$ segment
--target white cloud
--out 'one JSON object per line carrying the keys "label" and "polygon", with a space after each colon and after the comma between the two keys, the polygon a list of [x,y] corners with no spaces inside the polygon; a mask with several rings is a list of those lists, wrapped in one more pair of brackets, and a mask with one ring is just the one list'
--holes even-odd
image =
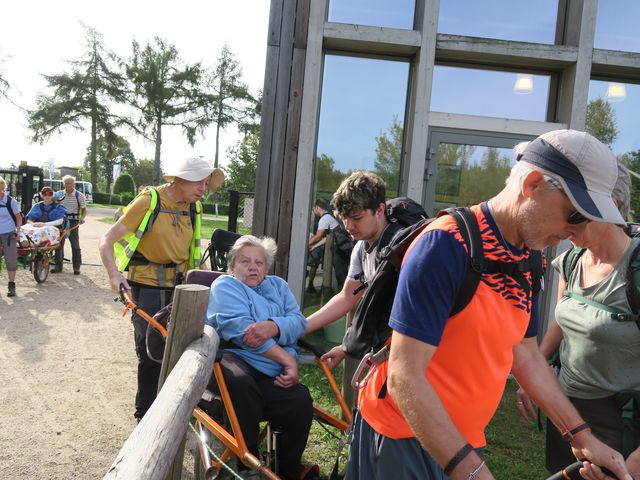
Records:
{"label": "white cloud", "polygon": [[[17,103],[26,108],[34,108],[36,94],[46,88],[42,73],[61,73],[69,70],[65,60],[78,58],[83,51],[84,33],[80,21],[102,33],[105,46],[124,58],[129,55],[133,38],[143,45],[157,35],[176,45],[182,59],[188,62],[202,61],[205,66],[212,67],[225,41],[242,65],[245,81],[255,93],[263,86],[268,24],[269,0],[254,0],[210,1],[185,0],[178,2],[142,0],[113,0],[109,2],[66,0],[55,2],[39,0],[3,4],[0,20],[0,56],[11,56],[0,68],[13,87],[12,94]],[[2,102],[0,106],[0,168],[25,160],[31,165],[40,165],[53,158],[57,166],[82,164],[90,138],[88,131],[80,132],[67,129],[42,145],[30,143],[24,114],[15,106]],[[202,155],[212,161],[215,145],[214,130],[212,126],[192,149],[179,129],[165,130],[162,148],[163,165],[188,156]],[[124,130],[123,135],[131,142],[136,157],[154,158],[154,145]],[[225,163],[224,151],[238,140],[238,136],[234,129],[229,129],[221,139],[221,163]]]}

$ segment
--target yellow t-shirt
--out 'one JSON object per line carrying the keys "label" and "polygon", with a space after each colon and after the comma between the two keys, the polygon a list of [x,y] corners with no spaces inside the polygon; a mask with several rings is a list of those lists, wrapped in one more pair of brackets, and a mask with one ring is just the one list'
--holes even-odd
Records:
{"label": "yellow t-shirt", "polygon": [[[151,231],[144,234],[141,239],[136,250],[152,263],[147,265],[130,265],[128,269],[128,279],[138,283],[153,286],[160,286],[158,279],[158,264],[162,265],[175,262],[181,272],[185,272],[188,268],[189,249],[193,233],[192,223],[189,215],[179,215],[161,211],[153,223]],[[133,204],[129,206],[120,221],[132,232],[136,231],[149,207],[151,196],[149,192],[138,198]],[[167,193],[167,184],[156,187],[161,210],[170,210],[180,212],[189,212],[189,202],[175,202],[170,199]],[[165,286],[173,288],[176,270],[175,268],[165,268]]]}

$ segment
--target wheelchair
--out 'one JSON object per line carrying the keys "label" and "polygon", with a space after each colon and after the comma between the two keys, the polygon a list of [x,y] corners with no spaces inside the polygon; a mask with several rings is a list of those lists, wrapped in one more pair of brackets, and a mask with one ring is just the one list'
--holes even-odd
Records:
{"label": "wheelchair", "polygon": [[[207,390],[198,406],[194,409],[191,427],[196,437],[196,448],[194,454],[194,472],[196,480],[223,480],[229,478],[238,478],[236,474],[231,472],[234,466],[232,462],[241,463],[249,470],[247,478],[261,478],[271,480],[279,480],[276,454],[279,434],[277,427],[267,423],[261,431],[258,442],[263,447],[259,458],[250,452],[244,439],[230,394],[226,385],[220,362],[222,356],[220,348],[213,365],[213,374],[217,388],[215,392]],[[316,362],[325,376],[342,414],[342,419],[314,404],[313,409],[314,420],[325,426],[335,428],[341,436],[347,430],[352,418],[352,414],[342,395],[336,382],[325,362],[319,358],[325,353],[316,347],[301,339],[298,343],[299,347],[313,353]],[[219,277],[226,273],[219,271],[189,270],[183,283],[209,286]],[[163,318],[153,317],[138,309],[137,313],[165,338],[167,334],[167,314]],[[137,308],[133,302],[121,292],[121,297],[127,308]],[[232,468],[226,468],[230,462]]]}

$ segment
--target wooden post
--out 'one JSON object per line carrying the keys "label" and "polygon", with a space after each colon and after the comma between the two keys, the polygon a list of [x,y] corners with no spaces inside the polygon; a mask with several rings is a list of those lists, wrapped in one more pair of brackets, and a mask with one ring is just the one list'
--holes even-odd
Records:
{"label": "wooden post", "polygon": [[333,235],[329,232],[326,236],[326,241],[324,247],[323,269],[323,273],[321,291],[321,306],[328,302],[332,295],[333,262]]}
{"label": "wooden post", "polygon": [[[126,441],[104,479],[109,480],[123,479],[164,480],[171,471],[173,462],[188,427],[188,422],[211,376],[212,368],[219,342],[218,334],[209,326],[205,326],[203,335],[202,330],[209,289],[198,285],[177,286],[174,298],[174,306],[162,371],[170,374],[162,376],[163,386],[151,407]],[[192,335],[184,332],[195,331],[194,325],[199,325],[199,331]]]}
{"label": "wooden post", "polygon": [[[210,289],[202,285],[189,284],[177,286],[173,297],[173,305],[158,386],[160,392],[165,380],[189,344],[201,335],[203,330]],[[184,453],[185,439],[183,435],[171,469],[167,476],[167,480],[181,480],[182,466]]]}

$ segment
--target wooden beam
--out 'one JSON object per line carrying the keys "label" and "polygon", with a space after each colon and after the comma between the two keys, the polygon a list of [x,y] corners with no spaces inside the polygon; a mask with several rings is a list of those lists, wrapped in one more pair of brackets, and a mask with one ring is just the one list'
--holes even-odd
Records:
{"label": "wooden beam", "polygon": [[429,108],[431,96],[435,61],[435,49],[437,30],[437,20],[439,12],[439,2],[435,1],[427,4],[419,4],[416,14],[420,15],[416,20],[416,24],[421,30],[421,42],[420,49],[411,66],[409,87],[407,97],[407,106],[405,118],[404,149],[406,153],[402,156],[401,189],[409,197],[421,202],[423,195],[424,184],[423,180],[426,162]]}
{"label": "wooden beam", "polygon": [[116,459],[103,480],[114,480],[119,479],[164,480],[171,469],[172,463],[186,432],[191,414],[201,397],[210,378],[212,365],[219,345],[219,339],[215,331],[210,326],[205,326],[203,335],[189,345],[165,381],[163,387],[151,407],[129,437],[118,454]]}
{"label": "wooden beam", "polygon": [[612,79],[624,82],[640,82],[640,53],[615,51],[600,49],[593,49],[591,77],[597,79]]}
{"label": "wooden beam", "polygon": [[436,62],[475,65],[496,66],[512,70],[517,69],[531,71],[558,71],[576,62],[578,55],[578,47],[563,45],[551,45],[483,38],[444,34],[438,34],[436,45]]}
{"label": "wooden beam", "polygon": [[327,0],[314,0],[310,2],[309,21],[303,80],[304,92],[302,99],[300,118],[300,129],[295,176],[295,190],[293,202],[291,236],[288,270],[288,283],[297,301],[301,302],[304,283],[306,265],[304,261],[307,249],[309,228],[315,150],[317,137],[317,124],[319,112],[321,78],[322,74],[322,34],[327,4]]}
{"label": "wooden beam", "polygon": [[339,51],[344,51],[377,55],[388,55],[404,57],[412,57],[417,53],[421,45],[421,33],[414,30],[399,29],[339,23],[327,22],[324,27],[323,40],[325,49]]}
{"label": "wooden beam", "polygon": [[539,135],[552,130],[567,128],[566,124],[559,123],[541,122],[502,118],[435,112],[430,112],[429,119],[429,127],[441,127],[477,131],[488,131],[522,135]]}

